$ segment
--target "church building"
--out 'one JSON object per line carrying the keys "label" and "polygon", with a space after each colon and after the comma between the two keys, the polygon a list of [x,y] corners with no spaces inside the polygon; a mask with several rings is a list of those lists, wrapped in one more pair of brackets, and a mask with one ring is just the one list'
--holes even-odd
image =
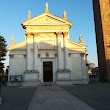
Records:
{"label": "church building", "polygon": [[11,82],[11,78],[12,76],[21,75],[22,77],[22,85],[28,84],[32,85],[36,85],[40,83],[47,82],[52,82],[58,84],[86,84],[89,82],[86,63],[87,62],[86,55],[86,50],[87,46],[85,46],[83,41],[82,40],[82,35],[79,36],[79,42],[77,42],[70,40],[69,32],[72,25],[72,22],[69,21],[67,17],[66,11],[64,11],[63,16],[64,17],[59,17],[55,15],[51,14],[48,8],[48,3],[46,3],[44,13],[33,18],[31,18],[31,13],[29,9],[28,13],[28,17],[25,21],[21,23],[22,28],[24,29],[25,35],[25,40],[19,43],[15,43],[14,40],[14,34],[12,37],[10,46],[8,47],[9,55],[9,67],[8,80],[9,84]]}

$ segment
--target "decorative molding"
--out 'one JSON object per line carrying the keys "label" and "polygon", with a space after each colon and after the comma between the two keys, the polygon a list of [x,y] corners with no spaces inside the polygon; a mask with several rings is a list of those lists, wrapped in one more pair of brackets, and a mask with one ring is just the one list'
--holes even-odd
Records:
{"label": "decorative molding", "polygon": [[26,58],[26,54],[25,53],[24,58]]}
{"label": "decorative molding", "polygon": [[57,36],[58,37],[62,35],[62,32],[57,32],[55,33]]}
{"label": "decorative molding", "polygon": [[15,57],[14,56],[14,55],[9,55],[10,59]]}
{"label": "decorative molding", "polygon": [[[41,31],[41,30],[45,30],[45,31],[48,30],[49,31],[49,30],[54,30],[56,32],[55,30],[57,30],[58,33],[58,30],[61,30],[61,31],[67,30],[68,31],[69,28],[67,26],[45,26],[44,24],[43,26],[36,26],[36,27],[33,27],[31,29],[39,31],[40,30]],[[29,32],[26,32],[26,33],[29,33]],[[55,23],[58,24],[58,23]],[[48,19],[49,20],[49,19]],[[49,22],[50,22],[50,21]],[[44,22],[45,23],[45,22]],[[52,23],[51,24],[52,24]]]}
{"label": "decorative molding", "polygon": [[69,32],[63,32],[64,37],[67,37],[68,33]]}
{"label": "decorative molding", "polygon": [[68,56],[71,57],[71,53],[68,53]]}
{"label": "decorative molding", "polygon": [[47,52],[46,51],[45,55],[48,59],[49,56],[49,53]]}
{"label": "decorative molding", "polygon": [[25,35],[27,36],[31,36],[33,34],[30,32],[26,32]]}
{"label": "decorative molding", "polygon": [[28,36],[39,36],[39,33],[37,32],[26,32],[25,35]]}
{"label": "decorative molding", "polygon": [[54,56],[57,57],[57,53],[55,53]]}
{"label": "decorative molding", "polygon": [[31,33],[34,37],[38,37],[39,35],[39,33],[37,32],[33,32]]}
{"label": "decorative molding", "polygon": [[40,58],[41,54],[38,54],[38,58]]}

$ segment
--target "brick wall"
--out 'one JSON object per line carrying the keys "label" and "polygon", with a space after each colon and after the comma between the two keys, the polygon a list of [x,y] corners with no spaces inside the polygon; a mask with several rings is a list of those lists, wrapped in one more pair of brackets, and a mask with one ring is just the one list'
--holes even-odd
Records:
{"label": "brick wall", "polygon": [[95,23],[96,37],[97,49],[98,57],[99,71],[100,79],[101,81],[110,80],[110,0],[92,0],[93,2],[94,18]]}

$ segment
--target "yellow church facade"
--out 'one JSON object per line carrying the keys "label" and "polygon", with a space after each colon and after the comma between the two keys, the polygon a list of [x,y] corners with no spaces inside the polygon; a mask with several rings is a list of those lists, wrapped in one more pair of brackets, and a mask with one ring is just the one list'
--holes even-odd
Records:
{"label": "yellow church facade", "polygon": [[48,8],[48,3],[46,3],[44,13],[33,18],[31,18],[31,13],[32,12],[28,11],[28,17],[25,21],[20,24],[23,28],[26,36],[25,40],[21,42],[16,44],[14,41],[14,36],[12,36],[12,40],[11,44],[8,48],[10,58],[9,59],[9,69],[8,80],[10,83],[10,77],[14,75],[21,75],[22,77],[22,85],[29,84],[36,85],[40,83],[47,82],[52,82],[58,84],[86,84],[89,82],[86,63],[86,50],[87,46],[85,46],[82,40],[82,35],[80,35],[79,42],[75,42],[69,39],[70,38],[69,33],[72,24],[67,18],[66,11],[64,11],[63,16],[63,18],[59,17],[55,15],[51,14]]}

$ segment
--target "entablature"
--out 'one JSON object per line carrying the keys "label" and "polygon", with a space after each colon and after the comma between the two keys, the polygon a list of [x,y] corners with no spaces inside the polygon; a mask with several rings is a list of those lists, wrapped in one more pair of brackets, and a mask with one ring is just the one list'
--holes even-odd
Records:
{"label": "entablature", "polygon": [[69,27],[67,26],[27,26],[26,30],[24,31],[27,32],[35,33],[38,32],[62,32],[69,31]]}

